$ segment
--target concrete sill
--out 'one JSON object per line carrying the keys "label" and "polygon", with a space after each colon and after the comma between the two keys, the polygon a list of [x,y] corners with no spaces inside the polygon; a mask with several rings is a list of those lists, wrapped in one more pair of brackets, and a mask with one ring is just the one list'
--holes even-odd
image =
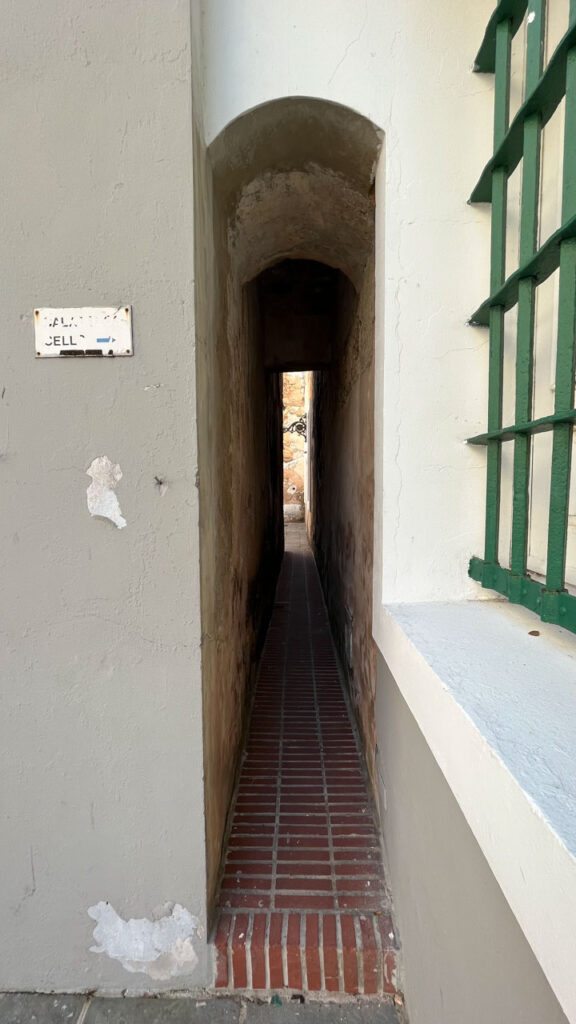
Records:
{"label": "concrete sill", "polygon": [[576,987],[573,980],[576,961],[576,637],[555,626],[544,624],[531,612],[504,601],[382,605],[376,609],[374,628],[375,640],[468,822],[521,927],[569,1020],[576,1023]]}

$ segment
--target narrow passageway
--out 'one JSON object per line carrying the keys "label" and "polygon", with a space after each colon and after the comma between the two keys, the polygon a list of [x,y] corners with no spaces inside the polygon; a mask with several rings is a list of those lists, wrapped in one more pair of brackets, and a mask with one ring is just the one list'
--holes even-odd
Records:
{"label": "narrow passageway", "polygon": [[381,856],[379,832],[363,766],[339,674],[319,579],[303,524],[286,526],[286,548],[273,613],[262,655],[248,739],[240,776],[221,888],[216,936],[216,988],[264,990],[286,988],[298,991],[378,995],[395,993],[396,946]]}

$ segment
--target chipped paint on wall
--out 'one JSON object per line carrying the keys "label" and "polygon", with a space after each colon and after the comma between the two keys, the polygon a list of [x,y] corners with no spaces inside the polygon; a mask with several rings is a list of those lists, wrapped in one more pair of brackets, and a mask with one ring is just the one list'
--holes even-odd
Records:
{"label": "chipped paint on wall", "polygon": [[126,519],[123,517],[115,490],[123,475],[119,464],[113,464],[107,456],[102,456],[94,459],[86,473],[93,479],[87,490],[87,504],[91,516],[108,519],[120,530],[127,525]]}
{"label": "chipped paint on wall", "polygon": [[119,961],[128,972],[144,972],[154,980],[166,980],[178,975],[189,974],[197,966],[198,958],[193,946],[193,937],[197,934],[200,938],[202,930],[196,917],[179,904],[166,904],[153,913],[151,920],[146,918],[123,920],[109,902],[102,901],[88,909],[89,916],[97,922],[93,934],[96,944],[90,947],[92,952],[103,953]]}

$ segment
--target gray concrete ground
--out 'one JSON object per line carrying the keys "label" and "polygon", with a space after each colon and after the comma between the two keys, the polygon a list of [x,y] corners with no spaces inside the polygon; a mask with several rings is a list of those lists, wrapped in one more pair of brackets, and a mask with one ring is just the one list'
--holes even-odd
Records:
{"label": "gray concrete ground", "polygon": [[310,1002],[302,1004],[291,1000],[279,1004],[250,1002],[237,998],[214,997],[198,998],[91,998],[71,995],[2,994],[0,998],[0,1024],[404,1024],[405,1020],[401,1010],[390,1003],[378,1002],[352,1002],[341,1004]]}

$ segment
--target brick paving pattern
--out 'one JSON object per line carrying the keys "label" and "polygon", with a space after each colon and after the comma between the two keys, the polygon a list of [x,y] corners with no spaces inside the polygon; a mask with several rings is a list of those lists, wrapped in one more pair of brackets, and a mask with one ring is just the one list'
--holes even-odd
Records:
{"label": "brick paving pattern", "polygon": [[248,738],[240,776],[220,896],[220,908],[214,941],[216,953],[216,988],[232,991],[290,989],[297,991],[375,995],[395,994],[396,945],[381,857],[379,834],[365,775],[341,682],[316,567],[302,526],[287,527],[287,547],[261,663]]}

